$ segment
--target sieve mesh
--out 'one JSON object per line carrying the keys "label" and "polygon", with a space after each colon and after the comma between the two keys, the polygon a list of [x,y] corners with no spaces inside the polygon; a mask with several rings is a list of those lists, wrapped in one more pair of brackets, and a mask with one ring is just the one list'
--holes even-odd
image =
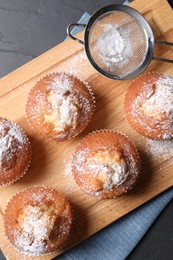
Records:
{"label": "sieve mesh", "polygon": [[121,11],[112,11],[100,16],[93,24],[90,30],[89,37],[89,51],[94,62],[103,70],[111,74],[115,75],[119,78],[123,78],[136,70],[143,62],[146,56],[148,45],[147,37],[143,28],[139,22],[131,15],[125,12]]}

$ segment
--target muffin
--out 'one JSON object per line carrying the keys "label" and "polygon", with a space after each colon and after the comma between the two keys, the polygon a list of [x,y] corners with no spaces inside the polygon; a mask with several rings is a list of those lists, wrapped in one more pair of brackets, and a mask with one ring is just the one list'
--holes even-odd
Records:
{"label": "muffin", "polygon": [[42,78],[32,89],[29,94],[26,106],[26,111],[28,119],[32,126],[40,133],[45,136],[58,141],[62,141],[76,136],[82,132],[86,127],[90,121],[93,115],[95,106],[95,101],[91,90],[88,85],[80,80],[74,76],[66,73],[53,73]]}
{"label": "muffin", "polygon": [[49,253],[63,246],[65,242],[69,236],[71,229],[73,221],[72,210],[70,204],[67,199],[54,189],[42,186],[35,186],[21,192],[14,196],[7,205],[6,210],[4,215],[4,219],[6,234],[9,240],[13,245],[16,249],[25,254],[32,255],[40,255]]}
{"label": "muffin", "polygon": [[107,199],[114,198],[123,194],[134,187],[140,173],[140,161],[138,153],[135,147],[126,136],[122,134],[112,130],[100,130],[92,133],[86,137],[78,144],[73,156],[71,168],[76,182],[83,191],[100,199]]}
{"label": "muffin", "polygon": [[154,72],[156,73],[147,73],[135,79],[132,83],[128,90],[126,95],[124,108],[126,117],[130,125],[138,132],[142,135],[149,138],[159,140],[167,140],[173,138],[173,77],[160,73]]}
{"label": "muffin", "polygon": [[31,158],[31,146],[29,141],[26,135],[20,127],[15,123],[10,121],[10,120],[0,117],[0,186],[10,185],[11,184],[15,181],[22,177],[27,170],[29,166]]}

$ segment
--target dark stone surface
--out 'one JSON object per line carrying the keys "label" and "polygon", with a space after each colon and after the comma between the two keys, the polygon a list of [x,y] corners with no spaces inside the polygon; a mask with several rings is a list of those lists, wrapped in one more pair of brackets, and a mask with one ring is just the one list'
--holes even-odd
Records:
{"label": "dark stone surface", "polygon": [[[51,48],[61,42],[66,36],[66,28],[69,23],[76,22],[86,10],[92,14],[96,9],[108,4],[124,2],[121,0],[118,1],[114,0],[86,0],[21,0],[0,0],[0,77],[5,75]],[[168,206],[164,211],[150,229],[145,236],[133,251],[128,258],[130,260],[142,260],[146,259],[150,260],[173,260],[173,202]],[[5,259],[1,255],[0,259]],[[172,4],[173,0],[169,0]]]}
{"label": "dark stone surface", "polygon": [[9,0],[0,0],[0,77],[3,76],[24,64],[33,58],[38,56],[59,43],[63,41],[66,36],[66,28],[69,23],[76,22],[86,10],[92,14],[97,9],[107,4],[118,3],[125,2],[122,0],[108,0],[110,1],[102,0],[86,0],[88,1],[80,0]]}
{"label": "dark stone surface", "polygon": [[149,230],[145,235],[137,246],[132,252],[127,259],[128,260],[172,260],[173,258],[173,200],[164,210]]}

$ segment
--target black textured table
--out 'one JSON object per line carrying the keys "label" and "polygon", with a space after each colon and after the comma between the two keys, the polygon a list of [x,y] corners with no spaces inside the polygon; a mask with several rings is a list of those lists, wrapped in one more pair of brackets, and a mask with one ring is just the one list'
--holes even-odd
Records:
{"label": "black textured table", "polygon": [[[0,77],[5,75],[51,48],[61,42],[66,36],[66,28],[69,23],[77,21],[86,10],[91,13],[102,6],[113,3],[121,3],[124,1],[106,0],[42,0],[0,0]],[[128,258],[130,260],[141,260],[145,259],[158,260],[173,260],[173,200],[158,218],[141,241],[133,251]],[[0,255],[0,259],[4,259],[4,257]],[[173,0],[168,1],[173,4]]]}

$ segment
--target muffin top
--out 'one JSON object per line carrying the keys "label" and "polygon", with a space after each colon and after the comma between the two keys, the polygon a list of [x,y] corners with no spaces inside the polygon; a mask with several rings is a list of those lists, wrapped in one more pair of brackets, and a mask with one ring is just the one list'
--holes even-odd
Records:
{"label": "muffin top", "polygon": [[[147,98],[144,102],[141,108],[142,112],[147,116],[151,116],[155,118],[155,119],[162,120],[168,119],[168,120],[173,118],[173,78],[168,77],[170,76],[163,75],[148,89],[148,93]],[[137,104],[140,101],[136,101]]]}
{"label": "muffin top", "polygon": [[130,189],[131,189],[139,174],[139,157],[137,152],[135,148],[128,139],[123,135],[119,133],[114,131],[103,130],[92,134],[83,139],[79,144],[76,149],[73,156],[72,165],[72,170],[74,174],[75,179],[78,185],[86,192],[99,198],[110,198],[118,196]]}
{"label": "muffin top", "polygon": [[159,73],[147,73],[134,80],[129,89],[126,96],[125,101],[125,112],[127,119],[133,128],[143,135],[150,138],[157,139],[171,139],[173,136],[173,77]]}
{"label": "muffin top", "polygon": [[22,150],[24,142],[27,140],[19,128],[15,123],[13,123],[6,119],[2,118],[0,118],[0,170],[3,171],[7,170],[12,167],[13,167],[16,162],[16,154]]}
{"label": "muffin top", "polygon": [[28,139],[21,128],[15,123],[10,121],[10,120],[4,118],[0,118],[0,183],[1,185],[5,184],[10,181],[14,180],[16,178],[24,172],[28,166],[30,159],[31,147]]}
{"label": "muffin top", "polygon": [[11,200],[7,206],[5,214],[5,222],[6,232],[9,239],[16,248],[25,254],[38,255],[44,254],[52,251],[58,248],[63,245],[68,236],[70,232],[73,218],[70,204],[61,194],[51,188],[41,187],[33,187],[18,194]]}
{"label": "muffin top", "polygon": [[127,169],[126,163],[120,151],[112,150],[110,149],[106,150],[102,149],[97,152],[93,153],[92,153],[90,157],[89,155],[86,161],[85,167],[81,167],[81,174],[85,172],[89,172],[94,176],[95,176],[96,183],[93,183],[97,186],[95,188],[103,189],[107,190],[111,190],[115,187],[113,186],[118,186],[122,184],[125,181],[126,177],[126,167]]}
{"label": "muffin top", "polygon": [[40,132],[44,135],[59,141],[73,137],[80,133],[86,126],[90,120],[93,114],[94,108],[94,102],[93,95],[89,87],[81,81],[75,77],[71,75],[64,73],[55,73],[47,76],[40,80],[34,87],[31,91],[29,95],[27,103],[26,110],[30,123]]}

